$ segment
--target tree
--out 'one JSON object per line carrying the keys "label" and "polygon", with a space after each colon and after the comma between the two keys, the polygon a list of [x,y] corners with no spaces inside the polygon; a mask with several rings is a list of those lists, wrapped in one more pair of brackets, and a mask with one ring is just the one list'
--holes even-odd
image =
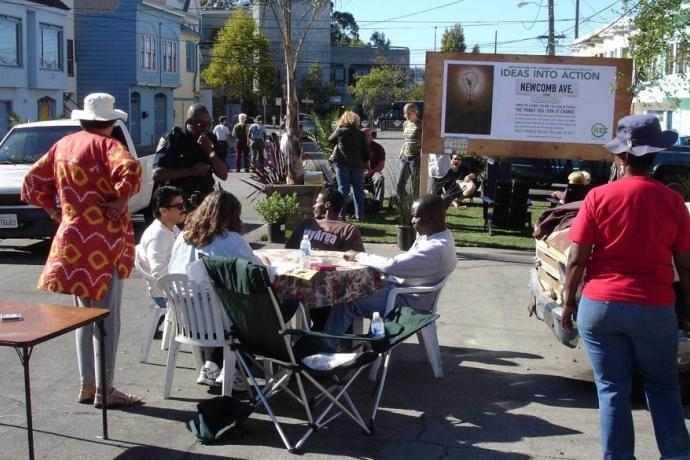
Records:
{"label": "tree", "polygon": [[407,88],[407,96],[399,98],[401,99],[413,101],[424,101],[424,92],[425,90],[424,83],[419,83]]}
{"label": "tree", "polygon": [[265,36],[256,30],[256,24],[252,17],[243,9],[236,9],[219,31],[211,51],[211,61],[208,67],[202,71],[202,77],[205,83],[210,87],[218,89],[230,98],[239,99],[241,103],[246,100],[257,100],[262,96],[274,97],[279,95],[279,87],[277,79],[277,71],[269,54],[269,43]]}
{"label": "tree", "polygon": [[336,44],[352,44],[355,42],[362,42],[359,38],[359,28],[353,15],[348,12],[333,11],[331,17],[331,43]]}
{"label": "tree", "polygon": [[460,24],[456,24],[449,29],[447,27],[442,35],[441,44],[441,52],[465,52],[466,50],[465,39],[464,32]]}
{"label": "tree", "polygon": [[[301,49],[305,38],[316,16],[324,11],[330,5],[330,0],[288,0],[263,0],[264,4],[269,8],[279,27],[279,31],[282,44],[286,71],[286,80],[285,85],[287,113],[286,130],[288,138],[285,154],[287,158],[287,179],[288,183],[298,184],[303,182],[304,175],[301,158],[301,140],[298,134],[299,118],[298,120],[299,106],[296,84],[296,68]],[[295,18],[300,21],[300,26],[293,29],[293,2],[296,6],[299,3],[309,6],[301,17]]]}
{"label": "tree", "polygon": [[333,83],[323,84],[321,67],[319,63],[313,63],[308,69],[301,82],[301,94],[302,98],[308,98],[314,101],[314,107],[319,110],[324,110],[328,108],[330,103],[330,97],[338,94],[338,90]]}
{"label": "tree", "polygon": [[390,40],[386,38],[384,32],[374,31],[370,38],[370,42],[371,46],[379,48],[384,48],[386,49],[390,47]]}
{"label": "tree", "polygon": [[479,54],[481,52],[478,44],[475,44],[473,48],[472,49],[472,53],[477,54]]}
{"label": "tree", "polygon": [[[633,17],[632,21],[637,31],[629,36],[630,54],[633,59],[634,73],[632,92],[635,94],[648,85],[658,84],[666,75],[665,70],[678,64],[687,63],[690,51],[689,37],[687,28],[690,23],[690,10],[682,8],[683,0],[642,0],[633,2],[626,0],[624,4],[627,13]],[[670,44],[678,42],[677,52],[675,56],[670,52]],[[668,89],[667,95],[671,96],[678,88]],[[660,65],[661,56],[665,56],[664,65]],[[685,77],[683,73],[683,82],[685,85]]]}
{"label": "tree", "polygon": [[390,105],[390,103],[400,98],[405,98],[408,90],[406,86],[407,79],[404,71],[401,67],[386,65],[383,61],[379,61],[382,65],[372,68],[369,74],[357,78],[356,83],[348,88],[348,91],[356,101],[362,105],[364,110],[370,118],[370,121],[374,119],[375,114],[381,112]]}

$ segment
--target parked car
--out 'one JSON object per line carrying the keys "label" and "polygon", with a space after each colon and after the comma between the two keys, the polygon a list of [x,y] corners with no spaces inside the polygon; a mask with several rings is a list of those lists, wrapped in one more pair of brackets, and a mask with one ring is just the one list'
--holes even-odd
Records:
{"label": "parked car", "polygon": [[[55,142],[66,135],[79,131],[81,128],[78,120],[57,120],[20,124],[13,127],[0,142],[0,238],[43,238],[52,237],[57,229],[56,225],[42,209],[21,202],[20,197],[21,188],[25,175],[34,162],[47,152]],[[129,209],[131,213],[144,212],[146,221],[151,219],[150,204],[153,187],[153,167],[154,155],[138,157],[126,125],[118,120],[112,135],[125,144],[132,155],[139,160],[142,170],[142,185],[140,191],[129,200]]]}
{"label": "parked car", "polygon": [[[594,185],[608,182],[612,161],[608,160],[595,161],[586,160],[543,159],[529,158],[507,158],[503,160],[511,163],[511,178],[526,182],[536,187],[548,187],[554,184],[565,184],[570,173],[574,171],[583,170],[590,173]],[[663,151],[657,153],[651,172],[652,176],[667,184],[675,183],[674,188],[690,188],[690,146],[674,145]],[[690,200],[690,193],[684,193],[686,200]]]}
{"label": "parked car", "polygon": [[392,103],[388,111],[375,119],[374,123],[376,127],[382,130],[389,130],[402,129],[402,125],[405,120],[403,108],[404,109],[405,104],[410,102],[414,103],[418,109],[418,115],[420,119],[423,118],[424,108],[424,101],[397,101]]}

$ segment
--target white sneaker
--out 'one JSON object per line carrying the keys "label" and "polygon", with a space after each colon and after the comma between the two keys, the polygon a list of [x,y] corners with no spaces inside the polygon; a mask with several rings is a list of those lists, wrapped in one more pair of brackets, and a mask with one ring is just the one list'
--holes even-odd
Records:
{"label": "white sneaker", "polygon": [[216,380],[221,373],[220,368],[214,362],[210,361],[206,361],[204,365],[201,369],[199,375],[197,379],[197,384],[212,386],[216,386]]}
{"label": "white sneaker", "polygon": [[[247,392],[247,385],[245,380],[242,376],[240,372],[236,370],[233,380],[233,391],[243,392]],[[217,385],[222,385],[224,381],[223,375],[222,370],[218,376],[215,381]]]}

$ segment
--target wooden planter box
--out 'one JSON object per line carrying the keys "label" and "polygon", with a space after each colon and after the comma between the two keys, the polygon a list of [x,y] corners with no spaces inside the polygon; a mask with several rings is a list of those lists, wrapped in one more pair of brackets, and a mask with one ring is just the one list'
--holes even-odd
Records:
{"label": "wooden planter box", "polygon": [[287,221],[287,228],[293,230],[305,219],[313,216],[313,207],[318,195],[323,189],[323,185],[305,185],[269,184],[263,189],[267,195],[276,192],[283,196],[296,193],[298,198],[298,215],[292,218]]}

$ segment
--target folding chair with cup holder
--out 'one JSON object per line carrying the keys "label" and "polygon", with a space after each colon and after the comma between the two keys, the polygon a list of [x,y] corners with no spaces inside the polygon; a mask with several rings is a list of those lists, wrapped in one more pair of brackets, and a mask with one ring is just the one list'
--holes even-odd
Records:
{"label": "folding chair with cup holder", "polygon": [[[233,323],[231,331],[234,341],[232,345],[252,387],[256,390],[256,396],[252,395],[254,407],[262,405],[270,416],[286,448],[292,452],[299,450],[313,432],[323,427],[343,413],[368,434],[373,433],[373,422],[384,385],[390,348],[436,319],[435,314],[414,312],[416,324],[398,321],[412,317],[409,311],[397,309],[390,313],[393,320],[383,322],[389,337],[376,340],[369,335],[333,335],[302,329],[290,329],[285,325],[296,310],[287,311],[279,305],[271,287],[271,282],[266,268],[238,258],[210,257],[203,259],[221,302]],[[369,424],[365,423],[347,391],[359,374],[380,355],[384,355],[384,365],[376,389],[376,402]],[[304,407],[308,428],[296,444],[291,444],[269,403],[269,399],[282,390]],[[266,377],[264,384],[260,387],[251,365],[259,359],[269,361],[279,369],[272,375]],[[341,340],[364,343],[348,353],[333,352],[323,339]],[[316,416],[315,411],[320,404],[326,405],[322,412]],[[313,388],[315,396],[307,398],[307,389]],[[296,389],[288,387],[294,377]],[[334,407],[339,412],[329,417]]]}

